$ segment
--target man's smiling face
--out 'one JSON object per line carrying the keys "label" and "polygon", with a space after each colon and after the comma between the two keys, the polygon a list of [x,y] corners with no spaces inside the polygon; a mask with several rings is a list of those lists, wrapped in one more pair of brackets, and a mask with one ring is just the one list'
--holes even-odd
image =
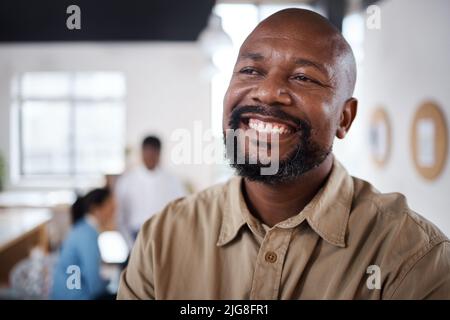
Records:
{"label": "man's smiling face", "polygon": [[[334,138],[342,124],[342,114],[344,106],[352,94],[354,82],[348,63],[353,61],[353,56],[349,57],[349,50],[339,33],[326,23],[319,24],[314,13],[311,19],[308,13],[305,19],[298,19],[288,11],[287,15],[282,13],[269,18],[259,25],[242,45],[224,101],[224,129],[252,129],[258,132],[278,134],[279,140],[279,152],[280,172],[273,177],[265,177],[255,176],[255,165],[235,165],[240,174],[251,179],[267,182],[276,182],[288,179],[293,179],[319,165],[330,154]],[[249,153],[248,143],[242,142],[236,149],[245,150],[245,155]]]}

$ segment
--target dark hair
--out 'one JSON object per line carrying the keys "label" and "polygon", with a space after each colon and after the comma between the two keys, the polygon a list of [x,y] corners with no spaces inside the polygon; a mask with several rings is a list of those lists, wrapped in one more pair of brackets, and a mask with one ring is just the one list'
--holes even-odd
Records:
{"label": "dark hair", "polygon": [[82,218],[84,217],[84,215],[95,207],[100,206],[105,203],[106,199],[107,201],[111,195],[110,189],[106,188],[99,188],[93,190],[89,192],[84,196],[78,196],[77,199],[73,204],[71,208],[72,223],[74,224]]}
{"label": "dark hair", "polygon": [[161,149],[161,142],[159,138],[155,136],[146,136],[142,143],[142,148],[151,147],[156,149],[159,150]]}

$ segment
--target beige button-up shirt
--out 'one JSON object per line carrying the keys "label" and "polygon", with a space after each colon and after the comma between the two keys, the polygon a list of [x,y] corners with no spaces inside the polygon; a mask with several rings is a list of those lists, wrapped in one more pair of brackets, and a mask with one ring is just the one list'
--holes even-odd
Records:
{"label": "beige button-up shirt", "polygon": [[242,178],[236,177],[224,184],[215,186],[193,195],[172,202],[163,211],[146,222],[140,232],[130,258],[128,267],[122,274],[118,295],[120,299],[450,299],[450,246],[448,238],[432,224],[409,209],[403,194],[381,194],[367,182],[350,176],[336,160],[329,178],[310,203],[298,214],[270,228],[264,226],[249,212],[241,191]]}

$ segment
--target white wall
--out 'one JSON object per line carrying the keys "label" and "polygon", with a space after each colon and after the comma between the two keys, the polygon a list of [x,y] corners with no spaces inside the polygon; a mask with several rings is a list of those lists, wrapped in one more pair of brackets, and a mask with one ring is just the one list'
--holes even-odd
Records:
{"label": "white wall", "polygon": [[198,190],[210,184],[212,180],[212,167],[203,165],[174,165],[170,160],[170,149],[175,142],[168,141],[175,128],[185,128],[192,130],[194,121],[200,120],[205,127],[210,127],[210,87],[209,78],[203,73],[208,67],[208,63],[195,43],[133,43],[113,44],[107,43],[87,44],[30,44],[0,45],[0,149],[4,155],[9,155],[13,146],[10,143],[10,79],[17,73],[28,71],[54,71],[65,70],[82,71],[111,70],[124,72],[127,79],[127,105],[126,136],[127,144],[134,148],[134,158],[136,160],[142,137],[148,133],[157,133],[164,141],[163,161],[168,169],[193,184]]}
{"label": "white wall", "polygon": [[[348,138],[337,144],[337,153],[351,173],[372,182],[378,189],[384,192],[398,191],[405,194],[411,207],[441,228],[448,236],[450,233],[450,155],[447,159],[447,164],[439,178],[431,182],[424,179],[416,172],[411,155],[410,140],[410,129],[415,111],[424,100],[431,99],[439,103],[445,114],[448,126],[450,122],[450,0],[393,0],[380,2],[381,14],[381,30],[366,30],[365,39],[365,55],[358,81],[358,88],[355,94],[360,100],[357,118]],[[391,156],[386,167],[380,169],[370,160],[368,131],[371,112],[379,104],[386,108],[392,124],[393,136]]]}

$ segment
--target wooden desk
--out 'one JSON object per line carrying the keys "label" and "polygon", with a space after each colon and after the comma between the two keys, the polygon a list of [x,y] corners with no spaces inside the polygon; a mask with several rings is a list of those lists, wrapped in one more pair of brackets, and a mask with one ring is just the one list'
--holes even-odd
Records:
{"label": "wooden desk", "polygon": [[51,248],[58,248],[65,238],[71,227],[71,221],[70,208],[76,197],[75,193],[67,190],[55,191],[38,191],[26,190],[28,191],[11,190],[11,191],[0,192],[0,210],[5,209],[49,209],[52,213],[52,220],[47,226],[50,245]]}
{"label": "wooden desk", "polygon": [[3,284],[7,283],[9,278],[9,273],[16,263],[27,257],[31,249],[37,246],[47,250],[48,244],[47,223],[51,220],[52,216],[51,211],[47,209],[11,209],[0,209],[0,283]]}

